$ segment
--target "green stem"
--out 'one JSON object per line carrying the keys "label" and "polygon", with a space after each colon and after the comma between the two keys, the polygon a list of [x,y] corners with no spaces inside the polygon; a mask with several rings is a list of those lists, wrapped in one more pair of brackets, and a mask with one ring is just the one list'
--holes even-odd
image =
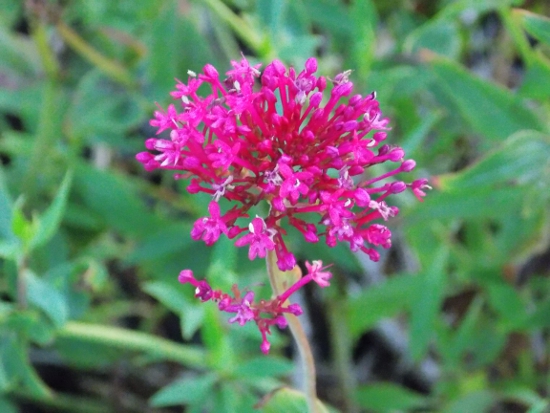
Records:
{"label": "green stem", "polygon": [[240,39],[256,52],[261,53],[263,48],[263,43],[261,39],[245,20],[235,14],[232,10],[219,0],[204,0],[207,4],[217,16],[230,26]]}
{"label": "green stem", "polygon": [[49,79],[57,79],[59,72],[59,64],[54,53],[49,44],[45,25],[41,22],[33,22],[31,35],[36,45],[38,53],[40,56],[44,69]]}
{"label": "green stem", "polygon": [[114,80],[119,82],[130,87],[136,85],[130,73],[122,66],[118,63],[106,57],[95,49],[81,37],[78,33],[61,21],[59,21],[56,26],[59,33],[66,43],[84,58],[94,65]]}
{"label": "green stem", "polygon": [[[314,359],[306,334],[300,322],[297,317],[291,314],[285,314],[292,334],[296,342],[302,361],[305,378],[305,393],[308,406],[309,413],[320,413],[317,401],[316,388],[316,375]],[[274,251],[269,251],[266,260],[268,275],[273,292],[277,295],[281,295],[284,291],[284,283],[280,279],[285,277],[286,273],[279,270],[276,263],[277,259]]]}
{"label": "green stem", "polygon": [[57,333],[59,337],[80,340],[104,345],[125,350],[148,353],[161,359],[174,361],[189,366],[200,368],[206,367],[206,356],[204,352],[197,348],[172,342],[168,340],[144,333],[117,327],[97,325],[81,322],[72,321],[65,324]]}

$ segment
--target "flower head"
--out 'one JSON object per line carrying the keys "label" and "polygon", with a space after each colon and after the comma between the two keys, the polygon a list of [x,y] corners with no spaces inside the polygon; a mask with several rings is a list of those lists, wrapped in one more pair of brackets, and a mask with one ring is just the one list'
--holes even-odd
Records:
{"label": "flower head", "polygon": [[[213,200],[209,207],[210,217],[201,218],[195,223],[191,235],[211,246],[223,234],[231,237],[242,234],[235,244],[239,247],[249,245],[249,258],[264,257],[268,250],[276,250],[280,270],[287,269],[295,260],[284,244],[282,226],[285,221],[302,233],[307,242],[316,242],[323,236],[330,247],[342,242],[348,243],[353,251],[362,251],[376,258],[375,247],[387,248],[391,242],[381,242],[373,234],[372,221],[386,220],[398,213],[397,208],[388,205],[385,198],[409,188],[420,201],[429,187],[424,179],[408,184],[402,181],[390,181],[398,174],[410,172],[416,166],[414,161],[406,159],[403,149],[384,144],[389,120],[382,115],[375,93],[365,96],[352,94],[351,70],[335,76],[332,89],[327,93],[327,78],[316,75],[317,61],[313,57],[307,60],[302,71],[287,68],[277,59],[260,71],[261,65],[251,65],[244,56],[240,61],[233,61],[225,79],[221,81],[217,70],[209,63],[198,76],[191,71],[187,84],[179,81],[171,94],[180,104],[169,104],[167,111],[157,110],[150,124],[157,129],[157,134],[169,130],[169,139],[149,138],[146,145],[149,152],[138,153],[137,158],[147,170],[166,169],[177,171],[177,177],[192,177],[188,192],[204,192],[211,195]],[[267,216],[254,218],[248,227],[237,225],[237,218],[249,216],[250,207],[262,202],[269,204]],[[222,214],[218,205],[220,198],[227,198],[234,206],[231,213]],[[377,176],[370,173],[372,165],[388,163],[388,172]],[[198,96],[200,85],[208,85],[212,91],[206,96]],[[318,220],[311,220],[312,213],[318,215]]]}

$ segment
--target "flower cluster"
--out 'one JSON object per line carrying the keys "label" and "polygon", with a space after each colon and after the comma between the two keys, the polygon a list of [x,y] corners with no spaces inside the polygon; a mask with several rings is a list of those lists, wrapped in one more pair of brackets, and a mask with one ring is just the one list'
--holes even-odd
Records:
{"label": "flower cluster", "polygon": [[215,290],[204,280],[195,279],[191,270],[183,270],[178,278],[181,283],[189,283],[195,287],[195,296],[204,302],[211,300],[218,303],[218,307],[220,311],[236,314],[228,320],[231,324],[237,322],[241,327],[251,320],[255,322],[262,336],[261,350],[266,355],[271,347],[267,337],[271,333],[270,328],[274,325],[284,329],[288,324],[284,314],[302,315],[303,311],[299,304],[288,304],[287,300],[292,294],[311,281],[314,281],[322,287],[328,286],[331,274],[325,271],[321,261],[314,261],[313,264],[306,262],[308,273],[297,281],[281,295],[269,300],[254,301],[254,292],[248,290],[243,296],[235,284],[232,289],[233,296],[219,290]]}
{"label": "flower cluster", "polygon": [[[135,156],[147,170],[164,169],[176,171],[175,179],[191,179],[187,189],[189,193],[207,192],[212,198],[207,215],[197,220],[192,228],[191,237],[212,246],[222,235],[235,240],[236,247],[248,246],[249,259],[264,258],[270,251],[276,255],[278,269],[285,271],[295,268],[296,258],[288,249],[283,238],[286,224],[301,233],[307,242],[317,243],[322,237],[331,248],[340,242],[348,243],[352,251],[366,253],[374,262],[380,258],[377,248],[390,248],[391,232],[382,222],[398,214],[398,208],[385,203],[388,196],[410,189],[420,201],[429,187],[425,178],[407,182],[396,179],[397,175],[409,172],[415,168],[414,160],[405,160],[403,148],[385,144],[389,120],[382,116],[375,92],[366,96],[352,95],[353,85],[349,80],[350,71],[343,72],[331,80],[317,75],[317,60],[309,58],[300,73],[276,60],[260,72],[260,65],[251,65],[244,57],[240,62],[234,61],[224,80],[212,65],[207,64],[200,75],[190,71],[187,83],[179,81],[171,95],[180,102],[156,111],[150,124],[157,129],[157,135],[167,131],[169,138],[149,138],[145,144],[147,150]],[[328,285],[329,274],[318,260],[312,264],[307,264],[309,273],[282,295],[270,301],[254,302],[254,294],[248,291],[243,297],[235,288],[232,296],[214,290],[204,281],[196,281],[189,270],[183,271],[179,280],[197,287],[197,297],[204,301],[216,300],[221,311],[237,314],[229,321],[243,324],[254,319],[264,339],[261,349],[266,353],[269,347],[266,337],[272,325],[284,326],[284,313],[297,313],[299,308],[283,305],[290,294],[314,278],[321,287]],[[388,163],[387,172],[375,175],[371,166]],[[265,215],[259,217],[252,208],[262,203],[267,206]],[[232,206],[223,212],[220,206],[222,197]],[[210,89],[210,94],[198,93],[205,87]],[[333,85],[330,91],[326,90],[329,83]]]}
{"label": "flower cluster", "polygon": [[[331,248],[339,242],[348,242],[352,251],[364,251],[374,262],[380,258],[376,247],[390,248],[392,235],[387,227],[374,221],[387,219],[398,214],[398,207],[386,205],[386,197],[410,189],[421,200],[428,181],[422,179],[407,183],[400,180],[389,181],[398,174],[411,171],[415,166],[414,160],[404,160],[404,150],[384,144],[389,119],[383,118],[374,92],[367,96],[353,95],[344,104],[343,99],[351,95],[353,87],[348,70],[332,79],[333,89],[326,94],[327,78],[315,76],[317,60],[309,58],[300,74],[276,60],[267,66],[260,77],[259,65],[251,66],[244,57],[240,62],[233,62],[225,80],[221,80],[215,68],[208,64],[198,76],[190,71],[187,84],[179,81],[171,95],[179,101],[179,109],[173,103],[165,110],[156,111],[150,123],[160,133],[169,130],[169,139],[151,138],[146,141],[148,151],[137,154],[137,158],[147,170],[166,169],[178,171],[175,178],[191,178],[187,191],[191,193],[205,192],[212,196],[208,215],[196,221],[191,233],[192,238],[212,245],[223,234],[231,239],[241,236],[234,244],[239,247],[249,246],[249,258],[265,257],[268,250],[276,251],[278,267],[284,271],[294,268],[297,260],[285,245],[283,223],[287,223],[301,233],[307,242],[318,242],[322,236]],[[267,216],[252,218],[248,225],[238,225],[239,218],[250,218],[249,209],[263,201],[270,207]],[[390,171],[378,176],[369,176],[369,167],[386,162],[393,164]],[[232,202],[233,207],[222,213],[218,202],[222,197]],[[199,96],[198,89],[205,84],[210,86],[212,92],[204,97]]]}

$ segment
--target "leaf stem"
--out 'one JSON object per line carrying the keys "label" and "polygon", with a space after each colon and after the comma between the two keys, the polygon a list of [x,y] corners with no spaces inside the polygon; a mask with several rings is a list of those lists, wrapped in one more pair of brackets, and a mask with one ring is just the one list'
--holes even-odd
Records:
{"label": "leaf stem", "polygon": [[190,346],[177,343],[145,333],[117,327],[97,325],[82,322],[72,321],[65,324],[58,332],[58,337],[87,341],[125,350],[145,352],[158,357],[159,359],[175,361],[187,366],[202,368],[206,367],[206,356],[204,352],[197,348]]}
{"label": "leaf stem", "polygon": [[[291,314],[285,314],[291,332],[296,342],[302,361],[305,378],[305,391],[308,408],[309,413],[319,413],[316,391],[316,373],[314,360],[310,345],[305,332],[298,318]],[[276,262],[276,256],[274,251],[269,251],[266,260],[268,274],[271,286],[275,295],[281,295],[284,291],[279,287],[283,284],[277,279],[285,273],[278,269]]]}

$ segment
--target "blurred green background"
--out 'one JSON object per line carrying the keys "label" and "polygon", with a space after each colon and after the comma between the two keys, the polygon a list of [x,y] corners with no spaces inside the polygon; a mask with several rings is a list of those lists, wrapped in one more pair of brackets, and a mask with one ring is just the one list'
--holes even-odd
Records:
{"label": "blurred green background", "polygon": [[[174,181],[170,173],[145,173],[133,157],[154,132],[148,123],[156,104],[166,107],[175,78],[185,79],[188,68],[198,73],[205,63],[213,63],[222,74],[241,53],[265,65],[274,57],[299,68],[310,55],[319,58],[319,72],[329,77],[350,68],[357,93],[367,94],[374,90],[392,127],[388,142],[402,147],[417,163],[414,178],[429,177],[433,188],[422,204],[409,195],[395,199],[402,212],[391,224],[395,245],[376,265],[342,248],[305,244],[297,238],[289,241],[299,259],[335,262],[332,286],[324,291],[309,289],[300,298],[308,311],[301,317],[311,335],[318,371],[318,396],[340,412],[544,413],[550,411],[550,231],[550,36],[549,3],[544,0],[203,0],[0,0],[0,413],[82,412],[250,412],[263,395],[284,384],[299,388],[298,358],[287,331],[275,332],[271,355],[261,356],[257,330],[229,325],[212,305],[195,302],[192,289],[177,285],[178,271],[186,267],[225,290],[235,283],[261,289],[267,278],[261,260],[251,262],[226,239],[209,248],[189,238],[192,222],[205,213],[208,197],[186,195],[186,182]],[[300,395],[290,392],[263,405],[264,412],[304,412]]]}

